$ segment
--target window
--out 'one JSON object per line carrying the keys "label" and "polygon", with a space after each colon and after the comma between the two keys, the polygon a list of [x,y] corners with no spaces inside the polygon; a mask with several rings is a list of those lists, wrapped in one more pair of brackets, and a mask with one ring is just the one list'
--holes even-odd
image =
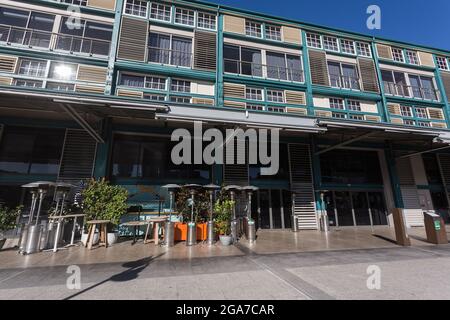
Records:
{"label": "window", "polygon": [[368,43],[358,42],[356,42],[357,54],[362,56],[371,57],[371,52],[370,47]]}
{"label": "window", "polygon": [[267,77],[273,79],[294,81],[301,82],[303,81],[302,64],[300,56],[296,56],[266,51],[267,71]]}
{"label": "window", "polygon": [[145,87],[150,89],[161,90],[166,90],[166,79],[164,78],[158,77],[148,76],[146,77],[145,78]]}
{"label": "window", "polygon": [[349,117],[349,119],[354,120],[364,120],[364,116],[362,115],[358,115],[350,114]]}
{"label": "window", "polygon": [[212,30],[215,30],[216,28],[216,15],[202,12],[198,12],[198,14],[197,27],[200,28]]}
{"label": "window", "polygon": [[416,51],[407,50],[406,53],[406,54],[408,61],[410,64],[419,65],[419,59]]}
{"label": "window", "polygon": [[[55,16],[42,13],[18,10],[0,7],[0,24],[4,26],[0,26],[0,40],[5,42],[25,45],[34,47],[49,48]],[[26,32],[24,28],[32,29],[34,32]]]}
{"label": "window", "polygon": [[257,100],[261,101],[263,100],[262,89],[256,88],[251,88],[247,87],[246,90],[246,99],[253,100]]}
{"label": "window", "polygon": [[415,126],[416,122],[413,120],[408,119],[404,119],[403,123],[406,125],[413,126]]}
{"label": "window", "polygon": [[154,62],[164,64],[169,64],[179,66],[192,67],[192,39],[185,38],[156,33],[149,33],[149,49],[148,58],[149,62]]}
{"label": "window", "polygon": [[272,102],[276,102],[283,103],[284,101],[284,96],[283,91],[279,90],[274,90],[268,89],[267,92],[267,101]]}
{"label": "window", "polygon": [[14,81],[14,85],[16,86],[23,87],[38,88],[42,88],[43,84],[43,82],[42,81],[28,80],[17,79]]}
{"label": "window", "polygon": [[323,45],[325,50],[333,51],[337,52],[339,51],[339,47],[337,38],[329,36],[323,36]]}
{"label": "window", "polygon": [[405,62],[404,59],[403,50],[399,48],[392,48],[392,50],[393,60],[399,62]]}
{"label": "window", "polygon": [[125,6],[125,14],[128,14],[142,17],[146,17],[147,15],[147,1],[133,0],[127,0]]}
{"label": "window", "polygon": [[306,36],[307,44],[309,47],[318,48],[322,48],[321,37],[320,35],[312,33],[307,33]]}
{"label": "window", "polygon": [[165,101],[165,95],[153,94],[144,94],[144,99],[146,99],[152,101]]}
{"label": "window", "polygon": [[195,15],[194,11],[186,9],[178,8],[176,8],[175,15],[175,23],[192,26],[194,26],[195,22]]}
{"label": "window", "polygon": [[261,52],[262,51],[253,49],[229,45],[224,45],[224,66],[225,72],[233,73],[238,74],[248,75],[262,77]]}
{"label": "window", "polygon": [[410,96],[409,92],[409,88],[406,82],[406,78],[404,73],[387,70],[381,70],[382,78],[386,94],[397,95],[406,97]]}
{"label": "window", "polygon": [[328,61],[328,67],[329,73],[331,86],[336,87],[342,88],[360,90],[359,81],[357,70],[355,65],[347,64],[336,62]]}
{"label": "window", "polygon": [[21,75],[33,77],[45,77],[46,73],[47,61],[45,60],[20,59],[20,66],[18,72],[19,75]]}
{"label": "window", "polygon": [[265,24],[265,32],[266,38],[272,40],[280,41],[282,40],[281,35],[281,27],[272,25]]}
{"label": "window", "polygon": [[171,7],[166,5],[156,3],[152,3],[151,5],[150,18],[152,19],[170,22],[171,18]]}
{"label": "window", "polygon": [[403,117],[413,117],[412,110],[413,109],[409,106],[400,105],[402,106],[400,106],[401,114]]}
{"label": "window", "polygon": [[354,54],[355,54],[355,45],[353,41],[344,39],[341,39],[340,42],[341,46],[341,50],[343,53]]}
{"label": "window", "polygon": [[170,99],[170,101],[175,103],[190,104],[191,102],[191,97],[179,96],[171,96]]}
{"label": "window", "polygon": [[246,107],[247,110],[258,111],[264,111],[264,106],[259,105],[247,104]]}
{"label": "window", "polygon": [[427,111],[426,108],[424,108],[416,107],[415,109],[416,117],[419,118],[427,119],[428,117]]}
{"label": "window", "polygon": [[110,43],[112,36],[112,27],[113,26],[90,21],[80,20],[79,28],[74,28],[71,18],[67,17],[63,17],[61,23],[59,35],[57,35],[56,44],[56,49],[66,51],[81,53],[101,55],[105,56],[109,55]]}
{"label": "window", "polygon": [[437,96],[433,80],[431,77],[420,76],[416,75],[409,75],[409,79],[411,86],[412,93],[413,97],[422,99],[431,100],[437,100]]}
{"label": "window", "polygon": [[353,100],[348,100],[347,103],[348,110],[353,111],[361,111],[361,106],[359,101]]}
{"label": "window", "polygon": [[262,34],[261,33],[261,24],[257,22],[251,21],[246,20],[245,25],[245,29],[246,35],[250,36],[255,37],[261,38]]}
{"label": "window", "polygon": [[449,70],[448,62],[446,57],[438,56],[436,56],[436,61],[439,69],[444,70]]}
{"label": "window", "polygon": [[171,86],[171,90],[174,91],[181,92],[185,92],[189,93],[191,90],[191,82],[182,80],[172,79]]}
{"label": "window", "polygon": [[285,112],[285,108],[283,107],[277,107],[269,106],[268,108],[267,106],[267,111],[272,112],[280,113],[284,113]]}
{"label": "window", "polygon": [[332,118],[344,119],[346,118],[346,114],[342,113],[332,112]]}
{"label": "window", "polygon": [[73,91],[75,88],[74,84],[70,84],[57,82],[47,82],[47,84],[46,88],[51,90],[64,91]]}
{"label": "window", "polygon": [[2,140],[0,144],[0,172],[6,173],[23,174],[48,174],[55,175],[58,173],[59,165],[65,133],[64,129],[27,128],[21,127],[11,127],[7,126],[3,134]]}
{"label": "window", "polygon": [[343,99],[333,98],[329,98],[330,108],[344,110],[344,103]]}
{"label": "window", "polygon": [[87,0],[62,0],[61,2],[70,4],[82,6],[86,6],[87,4]]}
{"label": "window", "polygon": [[120,85],[131,87],[143,88],[144,86],[145,81],[145,77],[143,76],[132,75],[124,74],[121,73],[120,78]]}
{"label": "window", "polygon": [[48,77],[53,79],[64,80],[74,80],[76,79],[77,69],[77,65],[75,64],[68,64],[64,63],[52,62],[50,66],[49,75]]}
{"label": "window", "polygon": [[418,126],[423,127],[431,127],[431,124],[429,122],[419,121],[417,123]]}

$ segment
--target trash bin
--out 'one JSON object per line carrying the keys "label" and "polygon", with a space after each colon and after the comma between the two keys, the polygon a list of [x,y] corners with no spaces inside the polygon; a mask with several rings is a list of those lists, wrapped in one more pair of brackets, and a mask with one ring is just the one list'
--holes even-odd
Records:
{"label": "trash bin", "polygon": [[399,208],[394,208],[392,212],[393,217],[396,240],[397,244],[403,246],[411,246],[411,242],[409,236],[407,232],[404,216],[403,211],[403,209]]}
{"label": "trash bin", "polygon": [[445,225],[444,221],[441,216],[431,211],[424,211],[424,221],[427,238],[427,241],[434,244],[448,244],[448,240],[446,232]]}
{"label": "trash bin", "polygon": [[187,228],[187,236],[186,245],[188,246],[192,246],[197,244],[196,225],[197,224],[193,222],[189,222]]}
{"label": "trash bin", "polygon": [[247,224],[247,239],[249,242],[250,243],[254,243],[256,239],[256,225],[254,220],[252,219],[248,219]]}
{"label": "trash bin", "polygon": [[164,243],[165,246],[169,247],[173,247],[174,245],[174,222],[170,221],[167,221],[165,224]]}

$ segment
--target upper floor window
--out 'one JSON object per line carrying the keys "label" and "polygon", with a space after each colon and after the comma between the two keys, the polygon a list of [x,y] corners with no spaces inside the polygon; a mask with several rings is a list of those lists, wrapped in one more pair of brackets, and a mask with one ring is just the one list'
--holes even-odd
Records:
{"label": "upper floor window", "polygon": [[371,57],[371,53],[370,46],[368,43],[360,42],[356,42],[356,44],[357,54],[362,56]]}
{"label": "upper floor window", "polygon": [[348,110],[353,111],[361,111],[361,106],[359,101],[353,100],[348,100],[347,103]]}
{"label": "upper floor window", "polygon": [[246,87],[246,99],[253,100],[263,101],[263,94],[262,92],[263,90],[259,88],[256,88]]}
{"label": "upper floor window", "polygon": [[432,78],[427,76],[406,74],[402,72],[393,71],[389,70],[381,70],[382,78],[384,84],[385,92],[388,94],[396,95],[406,97],[411,97],[424,99],[429,100],[438,100],[437,91]]}
{"label": "upper floor window", "polygon": [[436,56],[436,60],[438,68],[442,70],[449,70],[449,67],[448,62],[446,57],[438,56]]}
{"label": "upper floor window", "polygon": [[189,93],[191,90],[191,82],[189,81],[182,80],[172,79],[171,88],[172,91],[181,92],[185,92]]}
{"label": "upper floor window", "polygon": [[328,66],[329,73],[331,86],[336,87],[350,89],[354,89],[358,90],[360,89],[358,73],[355,65],[337,62],[329,61]]}
{"label": "upper floor window", "polygon": [[125,13],[128,14],[143,17],[147,17],[148,3],[147,1],[135,0],[126,0],[125,7]]}
{"label": "upper floor window", "polygon": [[53,79],[62,80],[74,80],[76,79],[77,69],[77,65],[75,64],[71,64],[56,62],[52,62],[50,66],[49,75],[48,77]]}
{"label": "upper floor window", "polygon": [[61,2],[70,4],[74,5],[85,6],[87,5],[87,0],[62,0]]}
{"label": "upper floor window", "polygon": [[302,64],[300,56],[297,56],[279,53],[271,52],[266,52],[267,68],[267,77],[273,79],[294,81],[301,82],[303,81]]}
{"label": "upper floor window", "polygon": [[333,51],[337,52],[339,51],[339,47],[337,38],[336,37],[328,36],[323,36],[323,45],[325,50]]}
{"label": "upper floor window", "polygon": [[47,62],[46,60],[23,59],[22,59],[21,58],[18,73],[20,75],[28,76],[33,77],[45,77],[46,74]]}
{"label": "upper floor window", "polygon": [[322,48],[321,36],[317,34],[311,33],[307,33],[306,36],[307,44],[309,47],[318,48]]}
{"label": "upper floor window", "polygon": [[282,90],[276,90],[268,89],[267,92],[267,101],[272,102],[284,103],[284,94]]}
{"label": "upper floor window", "polygon": [[120,76],[120,80],[119,84],[125,86],[131,87],[142,88],[144,87],[145,79],[145,77],[144,76],[125,74],[121,73]]}
{"label": "upper floor window", "polygon": [[427,119],[428,117],[428,116],[426,108],[416,107],[415,110],[416,116],[419,118]]}
{"label": "upper floor window", "polygon": [[341,51],[344,53],[353,54],[353,56],[356,52],[355,51],[355,46],[354,41],[345,39],[341,39]]}
{"label": "upper floor window", "polygon": [[408,61],[410,64],[419,65],[419,59],[416,51],[407,50],[406,53],[406,54]]}
{"label": "upper floor window", "polygon": [[170,22],[171,18],[171,6],[165,5],[164,4],[152,3],[151,5],[150,18],[152,19]]}
{"label": "upper floor window", "polygon": [[402,105],[400,106],[401,114],[404,117],[413,117],[412,108],[410,106],[406,106]]}
{"label": "upper floor window", "polygon": [[224,66],[225,72],[247,75],[262,77],[262,68],[261,61],[262,63],[261,51],[259,50],[230,45],[224,45]]}
{"label": "upper floor window", "polygon": [[344,110],[344,103],[343,99],[335,98],[329,98],[330,108],[342,110]]}
{"label": "upper floor window", "polygon": [[404,56],[403,54],[403,50],[400,48],[392,48],[392,50],[393,60],[399,62],[405,62]]}
{"label": "upper floor window", "polygon": [[195,22],[195,14],[193,10],[191,10],[180,8],[176,8],[175,15],[175,23],[192,26],[194,26]]}
{"label": "upper floor window", "polygon": [[[36,47],[49,48],[51,39],[51,32],[53,27],[55,16],[43,13],[33,12],[0,7],[0,41],[2,41]],[[32,29],[28,31],[27,29]]]}
{"label": "upper floor window", "polygon": [[149,62],[154,62],[164,64],[169,64],[177,66],[181,66],[190,67],[192,64],[192,39],[157,33],[149,33],[149,47],[148,58]]}
{"label": "upper floor window", "polygon": [[261,23],[246,20],[245,25],[245,29],[246,35],[256,37],[261,38],[262,35],[261,30]]}
{"label": "upper floor window", "polygon": [[211,30],[215,30],[216,28],[216,15],[202,12],[198,12],[197,25],[198,28],[208,29]]}
{"label": "upper floor window", "polygon": [[272,25],[266,24],[265,27],[265,32],[266,38],[272,40],[280,41],[282,40],[281,33],[281,27],[279,26]]}
{"label": "upper floor window", "polygon": [[150,89],[161,90],[166,90],[166,79],[161,77],[150,76],[146,76],[145,79],[145,87]]}
{"label": "upper floor window", "polygon": [[430,77],[415,75],[409,75],[409,80],[411,85],[411,89],[413,97],[418,98],[429,100],[437,100],[436,90],[432,78]]}
{"label": "upper floor window", "polygon": [[279,113],[283,113],[285,112],[285,108],[284,107],[280,107],[268,106],[267,109],[267,111],[272,112]]}

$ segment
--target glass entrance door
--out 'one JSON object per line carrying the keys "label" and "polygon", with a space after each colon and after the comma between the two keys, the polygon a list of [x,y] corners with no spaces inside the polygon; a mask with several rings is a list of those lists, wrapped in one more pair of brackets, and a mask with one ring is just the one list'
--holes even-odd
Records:
{"label": "glass entrance door", "polygon": [[259,227],[263,229],[287,229],[291,227],[292,201],[290,192],[286,190],[274,189],[269,190],[258,190],[258,208],[259,216],[258,220],[260,221]]}

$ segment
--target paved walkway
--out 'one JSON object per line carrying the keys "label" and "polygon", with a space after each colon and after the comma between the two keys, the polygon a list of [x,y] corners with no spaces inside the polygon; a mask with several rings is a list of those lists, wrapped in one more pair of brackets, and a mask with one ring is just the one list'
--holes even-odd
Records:
{"label": "paved walkway", "polygon": [[[224,247],[217,245],[210,247],[203,245],[187,248],[182,243],[170,249],[139,243],[133,246],[128,242],[120,243],[108,249],[102,248],[90,251],[78,246],[54,254],[47,252],[23,257],[12,250],[0,251],[0,299],[240,299],[245,300],[270,299],[450,299],[450,278],[447,273],[450,268],[450,245],[433,246],[416,239],[413,248],[400,248],[384,238],[373,236],[371,232],[351,228],[331,233],[327,237],[331,241],[314,251],[293,247],[300,237],[320,239],[324,234],[313,232],[304,232],[300,236],[287,232],[261,232],[256,246],[249,247],[243,242],[236,246]],[[66,272],[71,264],[80,267],[81,289],[69,289],[65,283],[71,275]],[[368,266],[376,266],[381,271],[380,290],[367,289]],[[268,245],[270,237],[280,239],[289,238],[286,251],[273,252],[277,247]],[[347,249],[344,243],[353,237],[359,238],[359,244]],[[331,244],[333,239],[342,239],[340,248]],[[421,231],[417,229],[415,238],[420,239]],[[379,230],[383,237],[388,230]],[[377,240],[362,241],[373,237]]]}

